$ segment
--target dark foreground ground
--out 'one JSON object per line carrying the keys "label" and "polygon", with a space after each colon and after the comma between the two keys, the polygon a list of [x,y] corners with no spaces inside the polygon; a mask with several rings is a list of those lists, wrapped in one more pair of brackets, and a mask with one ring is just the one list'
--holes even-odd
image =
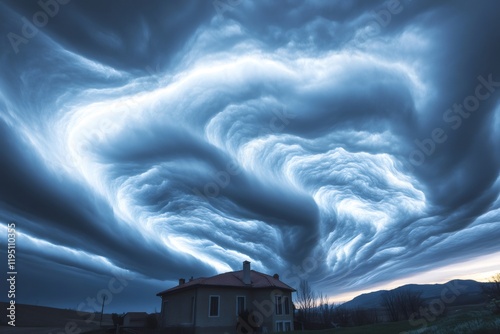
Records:
{"label": "dark foreground ground", "polygon": [[[428,322],[423,326],[412,326],[407,320],[394,323],[383,323],[363,326],[315,331],[296,331],[297,334],[425,334],[500,334],[500,316],[491,312],[486,305],[469,305],[449,308],[444,316]],[[16,305],[16,327],[6,326],[4,318],[0,327],[0,333],[5,334],[102,334],[111,333],[99,327],[100,314],[79,314],[73,310],[66,310],[47,307],[27,305]],[[123,330],[122,333],[143,334],[156,334],[161,332],[160,330],[136,329]],[[104,314],[102,325],[112,329],[111,314]],[[7,303],[0,303],[0,309],[5,310]],[[6,316],[3,310],[2,318]]]}
{"label": "dark foreground ground", "polygon": [[[19,334],[72,334],[88,332],[89,331],[99,329],[100,314],[84,313],[78,313],[74,310],[69,310],[40,306],[16,304],[16,315],[15,328],[7,324],[8,319],[5,314],[8,304],[4,302],[0,302],[1,315],[0,324],[0,333],[5,334],[15,333]],[[104,314],[102,321],[103,326],[112,326],[111,314]]]}
{"label": "dark foreground ground", "polygon": [[487,304],[478,304],[476,305],[466,305],[451,307],[447,308],[445,314],[437,318],[422,322],[417,325],[413,325],[408,321],[404,321],[388,323],[382,323],[370,325],[317,331],[297,331],[294,333],[309,334],[500,334],[500,314],[495,314]]}

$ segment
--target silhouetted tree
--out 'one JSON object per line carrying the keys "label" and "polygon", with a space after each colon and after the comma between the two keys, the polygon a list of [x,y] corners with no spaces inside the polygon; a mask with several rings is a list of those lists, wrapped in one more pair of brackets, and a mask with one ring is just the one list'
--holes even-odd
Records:
{"label": "silhouetted tree", "polygon": [[339,306],[334,309],[334,322],[338,324],[340,326],[345,327],[349,325],[350,323],[350,310],[343,306]]}
{"label": "silhouetted tree", "polygon": [[424,301],[422,297],[422,291],[412,291],[409,289],[402,289],[397,292],[398,303],[399,309],[404,319],[409,319],[413,313],[418,313],[420,307],[424,306]]}
{"label": "silhouetted tree", "polygon": [[117,327],[118,323],[118,319],[119,317],[117,313],[112,313],[111,317],[113,322],[114,327]]}
{"label": "silhouetted tree", "polygon": [[309,324],[312,319],[314,310],[316,307],[316,296],[309,284],[307,280],[301,280],[299,287],[297,299],[297,303],[299,310],[299,315],[302,320],[305,324]]}
{"label": "silhouetted tree", "polygon": [[413,291],[409,289],[398,289],[384,292],[381,297],[382,301],[381,300],[382,305],[387,311],[392,322],[393,321],[397,321],[403,319],[408,319],[414,313],[418,313],[421,306],[423,306],[424,302],[421,291]]}
{"label": "silhouetted tree", "polygon": [[484,284],[482,285],[483,289],[483,292],[487,295],[490,300],[490,302],[494,308],[494,312],[496,313],[500,313],[500,273],[494,275],[490,278],[489,283]]}
{"label": "silhouetted tree", "polygon": [[500,273],[496,273],[498,274],[492,276],[490,280],[491,283],[494,283],[494,287],[497,294],[500,295]]}
{"label": "silhouetted tree", "polygon": [[398,321],[399,319],[398,301],[396,292],[393,290],[391,291],[387,291],[381,294],[381,303],[382,305],[387,311],[391,321]]}
{"label": "silhouetted tree", "polygon": [[123,324],[123,315],[121,316],[116,313],[112,313],[111,317],[112,317],[113,324],[115,328],[118,326],[124,325]]}
{"label": "silhouetted tree", "polygon": [[366,309],[361,307],[357,307],[357,308],[350,310],[349,309],[350,317],[351,319],[353,324],[358,326],[370,324],[378,322],[377,321],[377,317],[376,310],[372,309]]}
{"label": "silhouetted tree", "polygon": [[325,328],[329,328],[332,327],[332,323],[334,322],[334,303],[330,303],[328,300],[327,295],[323,295],[322,292],[319,296],[319,305],[318,309],[319,315],[319,319]]}
{"label": "silhouetted tree", "polygon": [[149,314],[146,319],[146,327],[150,329],[154,329],[157,327],[158,323],[157,319],[156,314]]}

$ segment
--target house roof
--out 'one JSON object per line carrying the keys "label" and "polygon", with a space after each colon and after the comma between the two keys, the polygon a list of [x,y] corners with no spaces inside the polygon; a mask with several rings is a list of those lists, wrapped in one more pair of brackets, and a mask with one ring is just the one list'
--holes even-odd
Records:
{"label": "house roof", "polygon": [[250,272],[250,276],[251,284],[246,285],[243,281],[243,270],[237,271],[229,272],[206,278],[198,278],[158,293],[157,296],[171,293],[186,289],[202,286],[223,287],[228,287],[249,289],[277,288],[292,291],[297,291],[278,279],[268,275],[252,270]]}

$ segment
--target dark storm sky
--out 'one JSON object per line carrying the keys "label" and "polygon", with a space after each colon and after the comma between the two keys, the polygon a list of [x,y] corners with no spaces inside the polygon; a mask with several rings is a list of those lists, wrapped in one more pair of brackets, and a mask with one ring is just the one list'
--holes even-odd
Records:
{"label": "dark storm sky", "polygon": [[35,1],[0,1],[0,149],[0,208],[1,252],[5,260],[7,224],[15,222],[17,230],[18,302],[91,309],[89,298],[94,298],[118,276],[127,286],[112,295],[108,311],[153,310],[161,306],[155,293],[173,285],[179,277],[204,276],[239,269],[243,260],[251,260],[253,269],[272,274],[277,271],[292,286],[305,277],[317,289],[332,296],[372,287],[500,251],[500,100],[500,3],[496,1],[252,1],[248,0],[192,1],[63,1],[42,6]]}

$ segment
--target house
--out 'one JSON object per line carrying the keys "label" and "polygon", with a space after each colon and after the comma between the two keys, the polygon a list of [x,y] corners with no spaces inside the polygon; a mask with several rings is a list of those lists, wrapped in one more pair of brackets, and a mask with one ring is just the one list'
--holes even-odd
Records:
{"label": "house", "polygon": [[243,261],[243,270],[229,272],[206,278],[190,279],[187,283],[184,278],[179,280],[179,285],[156,294],[162,298],[160,325],[165,333],[208,334],[267,333],[293,331],[293,314],[292,293],[296,290],[279,280],[279,275],[270,276],[250,269],[250,262]]}
{"label": "house", "polygon": [[141,328],[146,327],[148,314],[144,312],[127,312],[123,317],[123,327],[139,327]]}

